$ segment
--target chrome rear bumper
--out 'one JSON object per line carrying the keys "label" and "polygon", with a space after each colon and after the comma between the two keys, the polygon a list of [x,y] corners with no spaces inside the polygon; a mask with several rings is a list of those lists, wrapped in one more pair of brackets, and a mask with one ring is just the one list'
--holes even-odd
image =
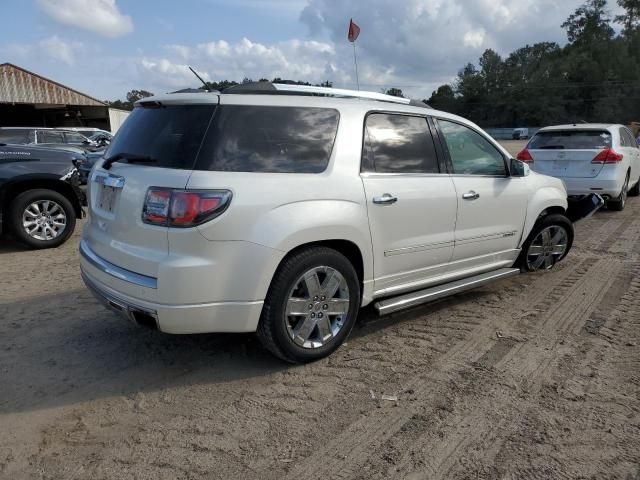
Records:
{"label": "chrome rear bumper", "polygon": [[81,256],[95,267],[101,271],[114,277],[132,284],[148,288],[157,289],[157,280],[156,278],[144,275],[127,270],[111,263],[98,256],[91,248],[87,242],[84,239],[80,241],[79,249]]}
{"label": "chrome rear bumper", "polygon": [[81,271],[82,279],[89,290],[99,302],[109,309],[117,313],[135,324],[153,328],[159,329],[157,312],[153,310],[128,303],[119,298],[105,292],[98,287],[95,283],[91,281],[85,273]]}

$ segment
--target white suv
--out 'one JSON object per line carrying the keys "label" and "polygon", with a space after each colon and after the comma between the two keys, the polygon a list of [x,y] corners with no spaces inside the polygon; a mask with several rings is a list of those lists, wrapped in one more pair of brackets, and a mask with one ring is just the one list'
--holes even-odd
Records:
{"label": "white suv", "polygon": [[517,158],[529,164],[534,171],[560,178],[564,181],[569,195],[574,196],[596,193],[607,199],[607,207],[612,210],[623,210],[626,203],[627,195],[636,196],[640,194],[640,150],[631,131],[623,125],[595,124],[575,124],[549,127],[543,128],[534,135],[525,149],[518,154]]}
{"label": "white suv", "polygon": [[[82,276],[96,297],[131,320],[170,333],[229,332],[257,332],[268,350],[291,363],[309,361],[328,355],[344,341],[353,326],[360,307],[373,302],[382,314],[405,308],[527,270],[548,269],[567,254],[573,242],[573,228],[567,212],[567,196],[561,180],[532,173],[473,123],[419,103],[378,94],[262,83],[237,87],[224,92],[176,93],[140,100],[104,156],[95,166],[89,180],[90,219],[86,225],[80,247]],[[596,201],[581,208],[584,216],[598,206]]]}

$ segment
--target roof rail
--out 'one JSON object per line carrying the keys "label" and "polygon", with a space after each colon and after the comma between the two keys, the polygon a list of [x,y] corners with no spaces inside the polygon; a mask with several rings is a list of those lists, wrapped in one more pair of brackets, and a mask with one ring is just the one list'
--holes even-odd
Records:
{"label": "roof rail", "polygon": [[360,98],[407,105],[424,108],[431,108],[429,105],[422,101],[406,98],[393,96],[375,92],[333,88],[327,87],[281,83],[274,83],[262,81],[236,85],[224,89],[221,93],[226,94],[276,94],[321,95],[351,98]]}
{"label": "roof rail", "polygon": [[348,89],[341,89],[326,87],[322,87],[301,85],[297,85],[273,83],[273,85],[278,91],[282,91],[317,94],[355,98],[362,98],[395,103],[410,104],[411,100],[407,98],[393,96],[375,92],[350,90]]}

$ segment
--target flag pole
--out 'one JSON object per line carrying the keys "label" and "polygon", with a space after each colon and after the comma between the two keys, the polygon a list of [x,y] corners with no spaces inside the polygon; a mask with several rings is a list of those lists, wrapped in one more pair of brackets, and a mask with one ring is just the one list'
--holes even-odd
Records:
{"label": "flag pole", "polygon": [[356,47],[355,40],[352,42],[353,46],[354,59],[356,78],[357,86],[357,90],[360,91],[359,80],[358,71],[357,60],[356,51]]}

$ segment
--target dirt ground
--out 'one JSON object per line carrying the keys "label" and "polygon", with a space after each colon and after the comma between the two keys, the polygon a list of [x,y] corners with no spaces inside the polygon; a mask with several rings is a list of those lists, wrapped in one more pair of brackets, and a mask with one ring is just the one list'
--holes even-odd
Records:
{"label": "dirt ground", "polygon": [[[8,479],[352,479],[462,479],[593,478],[640,479],[640,199],[633,198],[623,213],[603,211],[578,226],[575,245],[568,258],[550,273],[522,275],[433,304],[383,318],[366,309],[347,344],[328,359],[302,367],[282,364],[263,351],[252,335],[171,336],[134,327],[100,307],[82,285],[78,271],[78,235],[58,250],[29,252],[3,238],[0,247],[0,477]],[[397,401],[381,399],[383,395],[397,396]]]}

